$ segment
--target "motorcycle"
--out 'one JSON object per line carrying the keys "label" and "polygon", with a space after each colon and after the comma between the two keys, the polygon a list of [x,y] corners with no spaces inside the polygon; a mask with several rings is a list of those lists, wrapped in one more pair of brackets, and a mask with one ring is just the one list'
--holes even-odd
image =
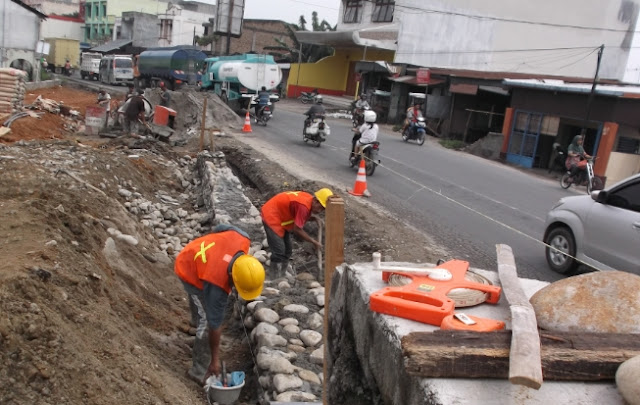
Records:
{"label": "motorcycle", "polygon": [[319,94],[317,88],[310,92],[301,92],[301,95],[298,97],[304,105],[310,102],[312,103],[315,102],[315,97]]}
{"label": "motorcycle", "polygon": [[[256,124],[267,126],[267,122],[271,119],[272,115],[272,105],[271,101],[266,105],[258,107],[257,112],[250,114],[254,117]],[[258,104],[257,96],[253,96],[251,100],[251,108],[252,106],[255,112],[255,108]]]}
{"label": "motorcycle", "polygon": [[426,122],[424,117],[418,117],[416,122],[409,126],[403,131],[402,136],[403,141],[407,142],[410,140],[416,140],[419,145],[423,145],[425,141],[426,135]]}
{"label": "motorcycle", "polygon": [[373,175],[378,164],[380,164],[379,156],[380,142],[376,141],[371,143],[363,145],[360,154],[351,155],[349,159],[350,163],[350,167],[359,167],[361,159],[365,158],[365,171],[367,176]]}
{"label": "motorcycle", "polygon": [[367,108],[354,108],[354,111],[352,115],[352,124],[354,128],[360,127],[364,122],[364,112],[369,109]]}
{"label": "motorcycle", "polygon": [[593,160],[596,158],[590,158],[588,159],[583,159],[578,165],[578,167],[583,167],[583,170],[579,170],[576,175],[572,177],[570,171],[566,171],[560,180],[560,184],[563,189],[568,189],[573,183],[577,186],[586,186],[588,195],[594,190],[600,190],[604,188],[601,178],[595,176],[593,170]]}
{"label": "motorcycle", "polygon": [[555,152],[555,157],[553,161],[548,170],[548,174],[557,169],[560,169],[561,173],[565,171],[565,163],[567,155],[567,151],[558,145],[560,144],[554,143],[553,148]]}
{"label": "motorcycle", "polygon": [[317,115],[312,118],[310,116],[307,126],[307,121],[305,121],[305,126],[303,132],[303,140],[306,144],[309,141],[315,143],[316,147],[320,147],[321,143],[325,141],[327,136],[330,135],[330,129],[329,125],[324,122],[324,115]]}

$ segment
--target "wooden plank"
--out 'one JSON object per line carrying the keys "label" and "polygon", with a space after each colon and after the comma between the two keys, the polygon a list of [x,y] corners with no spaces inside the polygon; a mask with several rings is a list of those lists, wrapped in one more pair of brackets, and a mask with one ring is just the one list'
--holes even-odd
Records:
{"label": "wooden plank", "polygon": [[[329,335],[329,317],[331,282],[332,276],[336,267],[344,263],[344,220],[345,216],[344,207],[344,200],[340,197],[335,195],[328,198],[325,213],[325,266],[324,270],[325,290],[324,331],[324,359],[328,358],[328,349],[329,345],[326,339]],[[326,360],[323,366],[323,404],[328,405],[328,388],[329,378]]]}
{"label": "wooden plank", "polygon": [[[407,372],[412,375],[429,378],[509,378],[510,345],[512,334],[509,330],[484,333],[465,331],[440,330],[433,332],[420,332],[412,333],[402,338],[402,346]],[[615,379],[615,373],[621,363],[640,354],[640,334],[630,334],[551,332],[542,331],[539,335],[542,344],[541,353],[542,374],[545,380],[585,381],[611,380]]]}
{"label": "wooden plank", "polygon": [[513,384],[523,385],[538,390],[542,384],[543,378],[540,349],[540,340],[535,312],[522,288],[516,270],[515,261],[511,247],[503,244],[496,245],[498,266],[498,271],[503,293],[509,303],[511,312],[512,334],[509,367],[509,381]]}

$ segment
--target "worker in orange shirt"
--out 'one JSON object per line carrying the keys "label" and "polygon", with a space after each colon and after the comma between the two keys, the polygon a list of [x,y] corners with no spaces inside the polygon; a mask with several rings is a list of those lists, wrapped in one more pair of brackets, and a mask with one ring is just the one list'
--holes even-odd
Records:
{"label": "worker in orange shirt", "polygon": [[313,195],[302,191],[291,191],[279,193],[266,202],[261,209],[261,214],[268,244],[272,252],[269,274],[272,279],[284,277],[292,254],[291,233],[314,245],[315,249],[322,249],[322,242],[314,239],[302,229],[309,219],[319,221],[315,215],[324,211],[327,200],[333,193],[330,189],[324,188],[317,191]]}
{"label": "worker in orange shirt", "polygon": [[212,233],[198,238],[187,244],[177,257],[175,263],[175,272],[182,282],[189,298],[192,320],[197,329],[192,355],[192,366],[188,372],[189,376],[198,382],[204,384],[210,375],[220,376],[220,358],[219,349],[221,337],[221,329],[228,297],[234,286],[239,297],[250,302],[261,294],[265,277],[264,267],[257,259],[247,254],[250,246],[249,236],[241,229],[227,225],[219,225]]}

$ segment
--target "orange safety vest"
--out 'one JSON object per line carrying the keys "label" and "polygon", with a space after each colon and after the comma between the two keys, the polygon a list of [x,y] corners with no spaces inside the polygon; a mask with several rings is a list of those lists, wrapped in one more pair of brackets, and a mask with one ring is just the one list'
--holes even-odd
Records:
{"label": "orange safety vest", "polygon": [[290,191],[280,193],[273,197],[264,204],[261,210],[261,215],[264,222],[277,234],[281,237],[284,237],[286,231],[291,231],[294,226],[294,215],[291,211],[290,206],[291,202],[297,202],[307,207],[310,213],[312,204],[313,198],[311,194],[301,191]]}
{"label": "orange safety vest", "polygon": [[174,269],[176,274],[181,280],[202,290],[204,280],[221,288],[229,294],[231,291],[231,287],[228,269],[230,262],[234,255],[241,251],[247,254],[250,246],[250,240],[235,231],[227,231],[218,233],[212,233],[196,239],[186,245],[176,258]]}

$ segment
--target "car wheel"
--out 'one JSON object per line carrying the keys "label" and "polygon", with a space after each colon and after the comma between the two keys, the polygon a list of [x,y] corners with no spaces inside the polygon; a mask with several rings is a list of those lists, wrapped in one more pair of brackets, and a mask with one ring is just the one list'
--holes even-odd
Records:
{"label": "car wheel", "polygon": [[559,227],[550,231],[545,241],[548,246],[546,248],[546,259],[549,266],[552,270],[560,274],[567,274],[575,269],[577,265],[575,258],[576,252],[576,246],[574,237],[571,231],[565,227]]}

